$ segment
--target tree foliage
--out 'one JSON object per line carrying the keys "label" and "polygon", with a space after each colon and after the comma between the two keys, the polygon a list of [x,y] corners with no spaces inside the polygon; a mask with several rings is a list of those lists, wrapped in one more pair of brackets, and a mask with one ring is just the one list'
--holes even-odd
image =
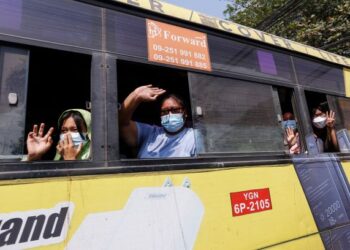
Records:
{"label": "tree foliage", "polygon": [[275,19],[264,30],[270,33],[292,40],[323,49],[346,56],[350,56],[350,1],[348,0],[250,0],[230,0],[224,13],[231,20],[237,23],[256,28],[265,20],[272,16]]}

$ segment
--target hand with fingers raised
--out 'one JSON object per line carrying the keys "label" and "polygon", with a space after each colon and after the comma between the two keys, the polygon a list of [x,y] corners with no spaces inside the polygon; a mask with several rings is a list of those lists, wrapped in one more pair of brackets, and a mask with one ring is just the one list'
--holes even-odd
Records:
{"label": "hand with fingers raised", "polygon": [[59,141],[59,142],[56,148],[57,148],[58,153],[61,155],[64,160],[76,160],[82,149],[83,143],[82,143],[77,147],[74,145],[72,137],[70,133],[68,133],[64,135],[64,139]]}
{"label": "hand with fingers raised", "polygon": [[44,154],[49,150],[52,145],[53,141],[51,136],[53,132],[54,128],[53,130],[52,126],[44,136],[45,123],[41,123],[39,129],[37,124],[33,125],[33,130],[28,134],[27,139],[28,160],[30,161],[37,160],[41,159]]}
{"label": "hand with fingers raised", "polygon": [[152,85],[144,85],[146,86],[141,86],[135,89],[134,92],[138,101],[141,102],[146,102],[155,101],[158,97],[166,92],[166,90],[157,87],[153,87]]}
{"label": "hand with fingers raised", "polygon": [[288,144],[290,147],[294,145],[296,142],[296,135],[293,128],[287,127],[285,131],[286,135],[286,139]]}
{"label": "hand with fingers raised", "polygon": [[331,109],[329,112],[327,110],[326,115],[326,124],[327,128],[334,128],[335,122],[335,111],[334,113]]}

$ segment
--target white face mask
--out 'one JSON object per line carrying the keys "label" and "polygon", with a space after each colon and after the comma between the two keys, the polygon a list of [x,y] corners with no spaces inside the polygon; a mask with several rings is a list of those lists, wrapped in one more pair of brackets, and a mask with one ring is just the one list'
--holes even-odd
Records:
{"label": "white face mask", "polygon": [[325,127],[326,125],[326,119],[328,119],[324,116],[317,116],[319,117],[315,117],[313,120],[313,123],[315,127],[321,129]]}
{"label": "white face mask", "polygon": [[[83,133],[83,139],[82,136],[81,137],[80,133],[76,132],[69,132],[70,136],[71,135],[74,146],[77,147],[82,143],[84,143],[87,141],[86,137],[87,139],[87,134],[85,133]],[[64,136],[68,134],[69,133],[62,134],[64,133],[60,134],[60,139],[61,141],[64,140]]]}

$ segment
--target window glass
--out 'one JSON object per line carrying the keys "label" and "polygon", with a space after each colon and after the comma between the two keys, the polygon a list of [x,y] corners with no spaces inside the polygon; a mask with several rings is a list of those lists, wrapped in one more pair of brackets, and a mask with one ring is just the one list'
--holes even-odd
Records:
{"label": "window glass", "polygon": [[292,79],[290,57],[279,53],[266,50],[230,40],[209,35],[208,37],[210,50],[210,54],[213,68],[217,70],[235,72],[259,76],[267,78],[273,78],[286,81],[286,80],[291,81]]}
{"label": "window glass", "polygon": [[277,113],[271,86],[258,84],[226,78],[222,78],[198,74],[190,74],[190,87],[192,98],[192,108],[194,120],[194,127],[197,133],[197,143],[200,153],[231,152],[275,152],[284,150],[283,139],[283,132],[278,121]]}
{"label": "window glass", "polygon": [[107,9],[107,26],[108,32],[107,47],[109,51],[116,52],[119,54],[138,57],[143,58],[147,58],[147,47],[146,30],[146,26],[145,19],[140,17],[134,16],[113,11]]}
{"label": "window glass", "polygon": [[348,98],[339,97],[335,98],[331,98],[334,99],[336,102],[337,106],[336,110],[337,112],[337,116],[338,120],[336,124],[338,128],[339,129],[346,128],[350,133],[350,99]]}
{"label": "window glass", "polygon": [[349,98],[337,97],[328,97],[333,107],[331,107],[335,110],[336,114],[336,124],[337,136],[339,147],[340,152],[346,153],[350,153],[350,100]]}
{"label": "window glass", "polygon": [[28,70],[28,65],[29,53],[27,50],[5,47],[0,47],[0,125],[0,160],[4,159],[17,158],[23,153],[25,123],[26,97]]}
{"label": "window glass", "polygon": [[0,3],[0,33],[17,35],[23,37],[28,37],[41,40],[95,49],[101,49],[101,8],[69,0],[60,1],[54,0],[33,0],[29,1],[21,0],[2,0]]}
{"label": "window glass", "polygon": [[344,94],[344,83],[343,72],[341,67],[331,66],[299,58],[294,58],[295,66],[296,71],[299,84],[316,89],[321,90],[328,91],[333,91],[342,95]]}

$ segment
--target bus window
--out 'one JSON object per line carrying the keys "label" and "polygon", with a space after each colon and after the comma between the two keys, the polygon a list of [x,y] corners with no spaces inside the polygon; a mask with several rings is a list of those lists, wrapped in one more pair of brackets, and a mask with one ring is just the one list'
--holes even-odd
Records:
{"label": "bus window", "polygon": [[0,46],[0,123],[0,160],[19,159],[23,153],[24,140],[25,119],[26,101],[26,96],[28,77],[29,50],[8,47]]}
{"label": "bus window", "polygon": [[284,143],[286,152],[290,154],[298,154],[302,152],[302,142],[300,134],[301,134],[300,127],[298,123],[298,118],[294,108],[293,101],[293,93],[291,89],[280,87],[276,87],[277,92],[281,110],[281,120],[282,128],[284,132]]}
{"label": "bus window", "polygon": [[[187,74],[186,71],[179,70],[163,67],[138,63],[123,61],[119,60],[117,63],[117,70],[118,74],[117,78],[118,84],[118,99],[121,104],[124,101],[126,97],[138,87],[151,84],[155,87],[166,90],[163,96],[169,94],[169,93],[174,94],[182,99],[185,107],[188,111],[185,125],[188,129],[192,127],[191,107],[189,105],[189,95]],[[141,123],[152,125],[159,127],[161,126],[160,112],[160,108],[162,96],[159,96],[156,101],[144,102],[139,105],[133,114],[132,120]],[[140,147],[133,147],[126,144],[122,138],[124,135],[120,134],[120,158],[149,158],[152,156],[141,156]],[[159,153],[155,153],[153,157],[166,157]]]}
{"label": "bus window", "polygon": [[[29,76],[26,118],[26,129],[25,138],[27,138],[28,133],[33,130],[35,124],[45,123],[45,133],[50,127],[54,127],[54,131],[52,135],[53,141],[52,145],[47,153],[40,158],[43,160],[51,160],[55,158],[56,152],[56,146],[59,141],[62,128],[58,128],[58,119],[64,110],[73,109],[86,109],[86,103],[90,103],[90,78],[91,56],[81,54],[41,48],[32,48],[30,51],[30,59],[29,64],[30,72]],[[86,135],[80,135],[86,138]],[[84,146],[82,152],[85,151]],[[60,158],[57,154],[57,159]]]}
{"label": "bus window", "polygon": [[313,130],[311,135],[310,133],[306,139],[308,146],[309,153],[314,154],[322,153],[327,152],[339,152],[339,148],[336,133],[336,115],[335,110],[330,109],[326,94],[319,93],[307,91],[305,91],[305,95],[310,115]]}
{"label": "bus window", "polygon": [[340,97],[328,96],[328,99],[330,103],[331,108],[335,110],[336,114],[336,121],[337,135],[339,146],[339,150],[342,152],[349,153],[350,151],[350,135],[349,137],[350,129],[350,99],[348,98]]}
{"label": "bus window", "polygon": [[343,71],[340,66],[330,66],[325,63],[319,63],[314,61],[297,58],[295,56],[294,60],[296,73],[298,80],[299,84],[316,90],[322,90],[328,92],[333,91],[331,92],[337,93],[341,95],[344,93],[344,80]]}
{"label": "bus window", "polygon": [[101,8],[74,1],[58,1],[52,0],[42,1],[34,0],[30,1],[20,0],[6,0],[0,2],[0,25],[1,33],[8,33],[15,37],[28,38],[37,41],[51,42],[57,44],[66,44],[82,48],[100,49],[102,47],[101,42]]}
{"label": "bus window", "polygon": [[283,133],[278,120],[278,113],[275,106],[272,86],[265,85],[225,78],[216,77],[192,73],[190,76],[190,85],[193,115],[194,119],[194,128],[197,133],[196,137],[200,153],[229,153],[262,152],[281,152],[284,150],[283,141]]}
{"label": "bus window", "polygon": [[273,78],[278,80],[291,82],[292,78],[291,65],[291,61],[289,56],[276,52],[263,49],[244,43],[242,43],[219,37],[209,35],[208,40],[210,47],[211,54],[210,55],[212,63],[214,69],[221,71],[237,72],[249,75],[254,75],[263,78]]}

